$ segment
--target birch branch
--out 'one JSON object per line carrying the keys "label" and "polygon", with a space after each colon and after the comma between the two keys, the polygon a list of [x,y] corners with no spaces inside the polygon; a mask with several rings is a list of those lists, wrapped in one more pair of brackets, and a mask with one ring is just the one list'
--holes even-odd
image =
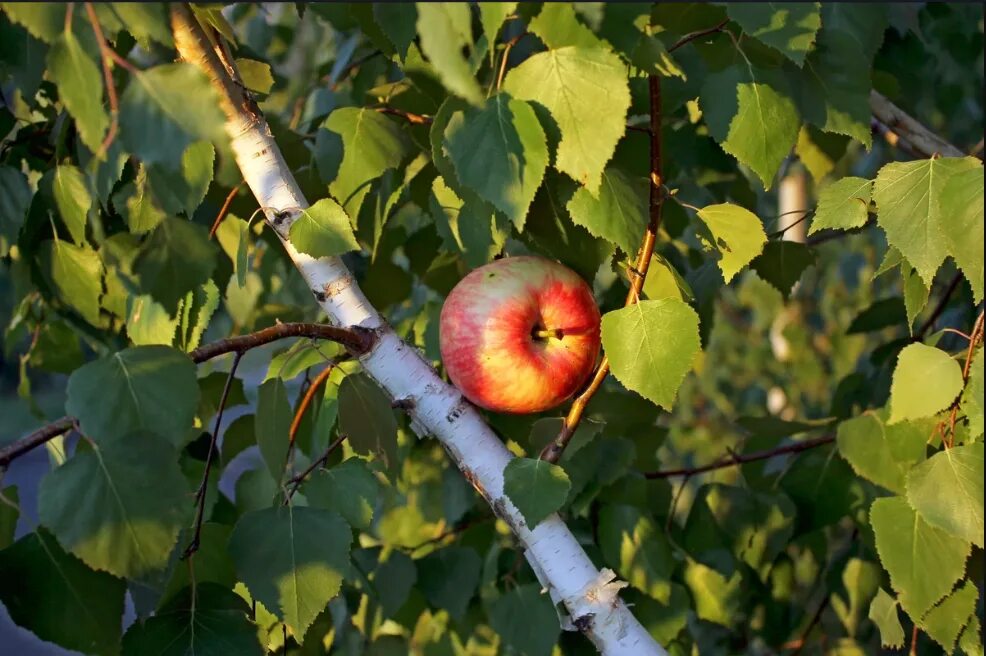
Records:
{"label": "birch branch", "polygon": [[944,140],[894,104],[879,92],[872,90],[870,94],[870,105],[873,116],[890,130],[905,140],[917,156],[930,157],[936,154],[948,157],[962,157],[966,154],[953,145]]}
{"label": "birch branch", "polygon": [[595,645],[605,655],[662,655],[666,654],[618,597],[617,590],[625,584],[612,582],[614,575],[609,570],[598,571],[568,528],[555,513],[531,528],[503,491],[503,470],[513,456],[456,388],[445,383],[417,350],[403,342],[371,305],[340,258],[314,258],[299,252],[288,239],[290,225],[309,205],[288,168],[259,108],[243,88],[233,83],[186,4],[172,4],[171,15],[176,47],[182,58],[204,70],[219,94],[234,157],[265,216],[329,319],[338,326],[357,326],[374,331],[377,339],[369,351],[358,358],[365,370],[391,398],[413,400],[408,412],[413,430],[419,435],[437,437],[459,469],[517,536],[535,573],[556,603],[563,602],[571,619],[563,623],[566,629],[579,628]]}

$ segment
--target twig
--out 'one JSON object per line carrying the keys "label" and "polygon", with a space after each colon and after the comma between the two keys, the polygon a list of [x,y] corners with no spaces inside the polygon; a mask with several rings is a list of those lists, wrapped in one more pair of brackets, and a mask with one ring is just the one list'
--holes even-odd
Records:
{"label": "twig", "polygon": [[708,35],[722,31],[729,21],[725,19],[718,24],[710,28],[686,34],[667,49],[669,53],[674,51],[688,43],[707,35]]}
{"label": "twig", "polygon": [[334,341],[346,347],[356,355],[364,354],[372,345],[374,337],[372,332],[358,327],[348,328],[309,323],[281,323],[246,335],[227,338],[205,345],[190,352],[189,356],[194,362],[199,363],[226,353],[243,351],[258,347],[271,342],[290,337],[305,337]]}
{"label": "twig", "polygon": [[917,649],[919,630],[917,624],[914,624],[912,629],[911,642],[909,650],[909,656],[917,656]]}
{"label": "twig", "polygon": [[915,334],[915,341],[920,341],[929,331],[944,311],[952,295],[959,285],[961,278],[961,273],[957,272],[952,279],[932,313]]}
{"label": "twig", "polygon": [[236,195],[245,184],[245,181],[240,181],[228,194],[209,232],[209,238],[213,239],[221,223],[225,218],[232,203]]}
{"label": "twig", "polygon": [[667,470],[660,470],[642,473],[648,479],[659,479],[682,476],[689,476],[719,469],[767,459],[780,455],[805,451],[820,446],[831,443],[835,440],[835,435],[826,435],[820,437],[749,454],[740,454],[732,452],[710,464],[696,467]]}
{"label": "twig", "polygon": [[286,495],[284,505],[287,505],[305,478],[321,465],[325,463],[332,452],[342,444],[347,438],[347,434],[340,434],[336,440],[330,444],[320,457],[314,461],[301,473],[289,479],[288,484],[292,486]]}
{"label": "twig", "polygon": [[[984,313],[981,312],[976,321],[970,336],[968,348],[962,373],[963,383],[963,390],[968,382],[971,365],[976,346],[982,339],[984,331]],[[951,410],[949,419],[950,433],[947,440],[943,439],[943,443],[946,448],[951,448],[953,444],[955,435],[955,426],[957,414],[962,397],[961,393],[953,402],[951,406]]]}
{"label": "twig", "polygon": [[213,462],[222,418],[235,375],[236,370],[244,352],[240,351],[236,353],[225,383],[218,407],[211,437],[204,470],[200,485],[196,492],[195,497],[197,507],[194,525],[193,537],[181,557],[182,561],[187,559],[197,551],[200,545],[201,531],[204,514],[208,483]]}
{"label": "twig", "polygon": [[408,552],[414,553],[427,546],[440,542],[445,539],[456,535],[472,527],[495,518],[489,514],[476,519],[460,522],[451,528],[445,531],[436,537],[427,539],[412,547],[408,548]]}
{"label": "twig", "polygon": [[410,123],[423,125],[430,124],[434,121],[432,116],[413,113],[387,106],[374,107],[375,111],[382,113],[397,116],[406,120]]}
{"label": "twig", "polygon": [[116,136],[118,129],[119,105],[118,97],[112,75],[112,57],[109,53],[111,49],[106,41],[94,9],[91,2],[86,2],[85,7],[100,50],[102,69],[110,107],[111,123],[104,139],[100,146],[100,151],[96,157],[101,157],[107,153]]}
{"label": "twig", "polygon": [[918,155],[929,158],[937,154],[942,156],[953,157],[964,157],[965,153],[930,130],[898,107],[877,91],[872,90],[870,94],[870,106],[873,116],[881,123],[907,141]]}
{"label": "twig", "polygon": [[812,630],[818,625],[824,611],[828,606],[830,595],[825,595],[819,605],[807,626],[802,633],[800,638],[794,641],[785,644],[783,647],[793,649],[792,656],[796,656],[801,653],[807,641],[807,639]]}
{"label": "twig", "polygon": [[[661,117],[661,85],[659,76],[651,75],[649,79],[650,111],[650,167],[649,222],[635,264],[631,269],[631,282],[625,306],[637,303],[648,271],[662,217],[662,209],[665,196],[663,186]],[[540,454],[540,459],[553,463],[558,461],[575,432],[588,403],[601,386],[609,370],[609,362],[605,353],[588,386],[574,401],[565,419],[561,430],[554,440],[544,447]]]}
{"label": "twig", "polygon": [[328,365],[310,384],[297,408],[289,430],[289,448],[294,444],[296,435],[304,415],[311,403],[317,391],[329,377],[335,367],[335,362]]}
{"label": "twig", "polygon": [[526,32],[522,32],[508,41],[505,46],[501,61],[501,63],[496,80],[496,88],[498,91],[501,87],[506,70],[508,57],[511,50],[522,37],[526,35]]}
{"label": "twig", "polygon": [[846,230],[833,230],[811,237],[807,240],[807,245],[812,246],[816,246],[829,241],[840,239],[853,234],[858,234],[878,224],[875,220],[869,219],[865,224],[859,227]]}
{"label": "twig", "polygon": [[347,79],[352,72],[368,61],[384,53],[378,49],[351,62],[342,70],[337,78],[331,85],[331,91],[337,91],[340,84]]}
{"label": "twig", "polygon": [[0,468],[7,466],[11,461],[38,446],[50,440],[71,430],[75,425],[75,419],[70,416],[65,416],[0,449]]}
{"label": "twig", "polygon": [[[282,323],[246,335],[227,338],[205,345],[188,353],[188,357],[197,364],[228,353],[241,353],[281,339],[292,337],[304,337],[334,341],[343,345],[354,355],[358,356],[363,354],[371,348],[375,340],[375,334],[371,331],[357,327],[347,328],[308,323]],[[43,427],[27,436],[0,449],[0,466],[4,466],[14,459],[72,428],[76,420],[72,417],[67,416]]]}

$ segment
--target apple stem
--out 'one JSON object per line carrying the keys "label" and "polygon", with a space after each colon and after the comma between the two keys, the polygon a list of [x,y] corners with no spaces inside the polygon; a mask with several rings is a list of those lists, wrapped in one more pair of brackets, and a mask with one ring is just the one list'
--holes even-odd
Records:
{"label": "apple stem", "polygon": [[534,337],[538,339],[548,339],[552,338],[561,339],[564,335],[563,329],[540,329],[533,332]]}

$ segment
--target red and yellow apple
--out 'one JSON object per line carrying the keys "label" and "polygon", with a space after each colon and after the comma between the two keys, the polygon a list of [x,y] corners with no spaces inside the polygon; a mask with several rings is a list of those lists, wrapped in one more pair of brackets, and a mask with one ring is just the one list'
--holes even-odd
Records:
{"label": "red and yellow apple", "polygon": [[510,413],[535,413],[555,407],[574,394],[594,369],[600,347],[600,314],[589,286],[575,272],[556,262],[541,257],[518,256],[500,259],[471,271],[453,289],[445,301],[440,318],[440,348],[444,367],[450,379],[472,403],[491,411]]}

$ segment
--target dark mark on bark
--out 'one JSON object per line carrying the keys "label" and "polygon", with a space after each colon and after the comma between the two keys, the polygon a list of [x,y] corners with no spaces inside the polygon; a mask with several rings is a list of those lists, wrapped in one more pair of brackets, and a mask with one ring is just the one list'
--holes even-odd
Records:
{"label": "dark mark on bark", "polygon": [[591,631],[593,622],[594,614],[590,613],[573,619],[573,623],[578,630],[583,633],[587,633]]}
{"label": "dark mark on bark", "polygon": [[311,289],[312,292],[319,303],[325,302],[327,300],[327,296],[323,291],[315,289]]}
{"label": "dark mark on bark", "polygon": [[447,423],[452,423],[458,419],[465,411],[468,403],[465,398],[460,396],[458,401],[449,412],[446,417]]}
{"label": "dark mark on bark", "polygon": [[395,399],[391,404],[391,408],[405,411],[411,411],[416,407],[416,403],[412,396],[399,399]]}

